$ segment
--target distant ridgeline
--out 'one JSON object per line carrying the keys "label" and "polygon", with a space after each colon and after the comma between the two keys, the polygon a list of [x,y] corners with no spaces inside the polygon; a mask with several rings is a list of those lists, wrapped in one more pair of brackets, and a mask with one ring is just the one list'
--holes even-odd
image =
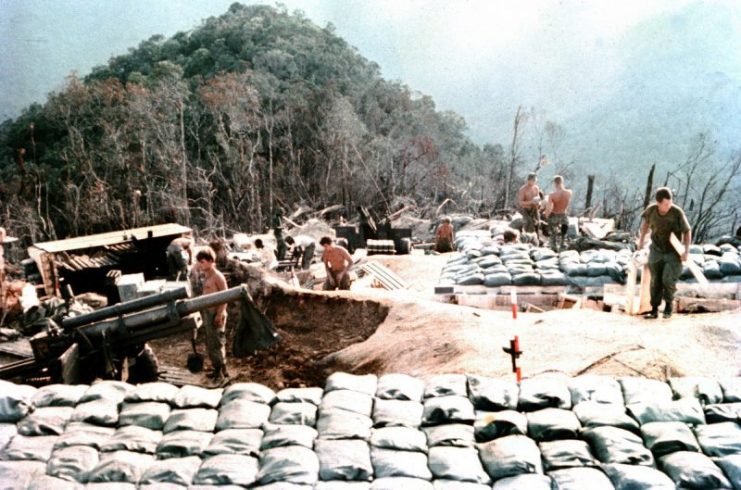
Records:
{"label": "distant ridgeline", "polygon": [[[30,105],[19,118],[0,124],[0,210],[11,232],[29,242],[176,221],[207,232],[222,230],[262,231],[276,210],[300,202],[316,208],[341,203],[348,219],[358,205],[368,206],[380,215],[395,211],[411,199],[421,206],[451,198],[462,212],[487,212],[511,207],[515,190],[531,167],[514,144],[512,151],[499,145],[476,146],[466,135],[466,122],[456,113],[437,111],[433,100],[396,81],[384,81],[377,66],[336,35],[331,25],[320,29],[301,14],[266,6],[245,6],[234,3],[224,15],[207,19],[199,28],[170,37],[154,36],[81,79],[71,76],[64,90],[51,94],[43,105]],[[614,190],[627,205],[606,197],[601,212],[631,212],[636,194]]]}

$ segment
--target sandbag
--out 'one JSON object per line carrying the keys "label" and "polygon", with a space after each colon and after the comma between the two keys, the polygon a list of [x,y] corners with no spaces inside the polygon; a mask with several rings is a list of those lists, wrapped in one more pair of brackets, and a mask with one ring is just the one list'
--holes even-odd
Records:
{"label": "sandbag", "polygon": [[626,430],[607,426],[585,429],[582,433],[582,438],[588,442],[596,457],[603,463],[620,463],[653,466],[654,460],[650,451],[644,447],[642,439],[638,436]]}
{"label": "sandbag", "polygon": [[393,400],[376,399],[373,409],[373,417],[374,427],[396,426],[419,427],[422,421],[423,411],[423,405],[417,401]]}
{"label": "sandbag", "polygon": [[519,392],[519,388],[515,382],[499,379],[473,375],[467,376],[468,388],[468,397],[476,410],[489,411],[493,411],[513,409],[517,408]]}
{"label": "sandbag", "polygon": [[[738,403],[731,403],[707,405],[704,408],[705,417],[708,424],[712,424],[722,422],[741,422],[741,403],[737,402]],[[0,442],[0,448],[2,445]]]}
{"label": "sandbag", "polygon": [[532,411],[547,408],[560,408],[567,409],[571,408],[571,396],[566,380],[560,377],[542,376],[532,378],[524,379],[520,385],[520,390],[518,402],[518,409],[522,411]]}
{"label": "sandbag", "polygon": [[162,432],[149,429],[139,426],[132,425],[118,428],[112,436],[99,447],[101,452],[127,451],[154,454],[158,445],[162,439]]}
{"label": "sandbag", "polygon": [[237,398],[221,405],[216,424],[216,431],[228,429],[241,429],[260,428],[263,423],[267,422],[271,411],[270,406],[265,404],[246,400],[242,398]]}
{"label": "sandbag", "polygon": [[664,490],[675,490],[674,482],[664,473],[656,469],[645,466],[618,464],[602,465],[602,469],[610,479],[615,489],[616,490],[636,490],[641,489]]}
{"label": "sandbag", "polygon": [[528,423],[528,436],[537,441],[551,441],[561,439],[575,439],[581,427],[578,419],[572,411],[563,409],[550,408],[547,408],[532,412],[527,415]]}
{"label": "sandbag", "polygon": [[668,384],[664,382],[652,379],[639,377],[622,377],[618,379],[623,391],[625,405],[636,403],[659,403],[670,402],[673,398],[672,390]]}
{"label": "sandbag", "polygon": [[189,408],[217,408],[221,399],[223,392],[222,388],[210,389],[192,385],[186,385],[181,387],[174,399],[174,406],[182,409]]}
{"label": "sandbag", "polygon": [[490,442],[479,445],[479,455],[488,474],[494,480],[526,473],[543,473],[540,451],[534,441],[526,436],[511,435],[496,439]]}
{"label": "sandbag", "polygon": [[54,384],[40,387],[32,397],[32,403],[36,408],[47,407],[72,407],[76,405],[87,390],[88,385],[75,385]]}
{"label": "sandbag", "polygon": [[371,374],[361,375],[357,375],[341,372],[335,372],[328,377],[325,386],[325,392],[344,389],[366,394],[370,396],[374,396],[377,390],[377,384],[378,380],[376,375]]}
{"label": "sandbag", "polygon": [[[247,382],[235,383],[230,385],[224,390],[220,400],[220,406],[223,406],[234,400],[238,400],[264,404],[269,405],[276,401],[276,395],[274,391],[268,387],[259,383]],[[317,392],[321,393],[321,388],[314,388],[312,389],[290,389],[282,390],[285,392],[284,396],[296,396],[300,394],[308,395],[309,393],[314,394]],[[294,401],[285,399],[283,401]]]}
{"label": "sandbag", "polygon": [[732,484],[734,489],[738,490],[741,489],[741,454],[734,454],[715,459],[714,462],[721,468]]}
{"label": "sandbag", "polygon": [[723,391],[723,402],[726,403],[741,402],[741,377],[733,377],[731,378],[724,378],[719,380],[719,382]]}
{"label": "sandbag", "polygon": [[655,402],[635,403],[626,405],[628,412],[642,425],[651,422],[665,422],[676,421],[688,424],[705,424],[705,419],[702,407],[696,398],[683,398],[678,400],[666,402]]}
{"label": "sandbag", "polygon": [[715,260],[706,260],[703,266],[703,273],[707,279],[711,280],[723,278],[723,273],[720,269],[719,263]]}
{"label": "sandbag", "polygon": [[540,273],[532,272],[524,272],[524,273],[513,275],[512,280],[512,284],[516,286],[532,286],[541,285],[541,281],[542,282]]}
{"label": "sandbag", "polygon": [[695,434],[703,452],[707,455],[713,457],[722,457],[731,454],[741,453],[741,426],[735,422],[725,422],[713,424],[696,426],[694,429]]}
{"label": "sandbag", "polygon": [[573,411],[584,428],[591,428],[603,426],[612,426],[638,434],[640,431],[640,427],[637,421],[630,416],[623,405],[598,403],[596,402],[588,401],[577,404],[573,409]]}
{"label": "sandbag", "polygon": [[541,282],[543,286],[563,286],[569,284],[569,281],[566,275],[559,271],[555,271],[543,270],[541,273]]}
{"label": "sandbag", "polygon": [[497,287],[506,285],[510,285],[512,281],[512,276],[507,272],[497,272],[488,274],[484,278],[484,285],[487,287]]}
{"label": "sandbag", "polygon": [[608,376],[594,375],[583,375],[569,379],[568,385],[571,395],[572,405],[575,406],[580,403],[588,401],[597,402],[603,404],[612,404],[623,405],[623,397],[620,385],[614,378]]}
{"label": "sandbag", "polygon": [[299,446],[289,446],[266,450],[261,455],[259,462],[259,471],[257,477],[258,483],[263,485],[274,482],[282,482],[300,484],[313,485],[318,481],[319,463],[317,455],[310,449]]}
{"label": "sandbag", "polygon": [[442,374],[431,376],[427,381],[424,392],[424,398],[443,396],[467,396],[467,379],[465,375],[461,374]]}
{"label": "sandbag", "polygon": [[190,430],[206,432],[213,432],[218,418],[218,411],[214,409],[202,408],[191,408],[189,409],[181,409],[173,410],[166,422],[163,431],[165,434],[176,431],[186,430]]}
{"label": "sandbag", "polygon": [[502,262],[500,258],[494,255],[488,255],[476,260],[477,265],[482,269],[485,269],[492,266],[502,264]]}
{"label": "sandbag", "polygon": [[67,447],[76,446],[88,446],[99,450],[108,440],[115,433],[115,429],[111,427],[105,427],[84,423],[77,422],[73,423],[68,423],[63,434],[56,439],[54,446],[55,450]]}
{"label": "sandbag", "polygon": [[17,428],[15,424],[5,423],[0,423],[0,455],[1,452],[13,436],[15,436],[18,432]]}
{"label": "sandbag", "polygon": [[370,441],[370,445],[375,448],[405,451],[414,451],[427,453],[427,442],[425,433],[417,429],[406,427],[385,427],[383,428],[373,429]]}
{"label": "sandbag", "polygon": [[473,424],[475,417],[473,406],[466,396],[439,396],[426,399],[424,405],[422,421],[422,425],[427,426],[455,423]]}
{"label": "sandbag", "polygon": [[527,435],[527,418],[525,414],[512,410],[505,410],[497,412],[476,412],[476,419],[474,425],[474,434],[476,442],[487,442],[503,436],[512,435]]}
{"label": "sandbag", "polygon": [[480,272],[476,272],[456,279],[456,284],[461,285],[479,285],[484,283],[485,276]]}
{"label": "sandbag", "polygon": [[28,489],[33,481],[43,477],[46,470],[46,462],[32,461],[0,461],[0,481],[3,485],[3,490],[7,489],[12,490],[23,490]]}
{"label": "sandbag", "polygon": [[322,388],[314,387],[309,387],[305,388],[287,388],[279,391],[276,395],[277,401],[281,402],[292,403],[304,402],[313,404],[318,406],[321,402],[324,392]]}
{"label": "sandbag", "polygon": [[356,439],[369,440],[372,423],[371,418],[360,414],[343,410],[333,410],[326,412],[321,412],[317,424],[317,428],[320,438],[329,440],[344,439]]}
{"label": "sandbag", "polygon": [[542,247],[538,247],[530,250],[530,255],[536,262],[549,259],[557,258],[557,254],[552,250],[548,248]]}
{"label": "sandbag", "polygon": [[488,484],[491,480],[485,471],[476,453],[476,449],[442,446],[430,448],[428,456],[428,466],[435,478],[483,484]]}
{"label": "sandbag", "polygon": [[169,383],[163,382],[151,382],[137,385],[135,388],[127,393],[124,399],[128,403],[145,402],[158,402],[167,403],[173,406],[176,397],[179,391],[178,387]]}
{"label": "sandbag", "polygon": [[662,457],[659,461],[660,469],[666,473],[674,482],[677,488],[700,489],[704,489],[733,488],[730,482],[719,467],[715,465],[709,457],[701,453],[685,451],[678,451]]}
{"label": "sandbag", "polygon": [[170,405],[166,403],[156,402],[138,402],[136,403],[124,403],[121,409],[119,417],[119,425],[135,425],[154,430],[162,430],[170,414],[171,410]]}
{"label": "sandbag", "polygon": [[233,454],[221,454],[206,459],[200,466],[193,480],[194,484],[209,485],[218,485],[231,484],[243,486],[248,486],[255,482],[258,471],[258,461],[255,457]]}
{"label": "sandbag", "polygon": [[586,275],[589,277],[597,277],[607,275],[607,269],[605,263],[595,262],[589,262],[587,265],[587,271]]}
{"label": "sandbag", "polygon": [[670,453],[678,451],[701,451],[696,439],[690,428],[685,424],[681,422],[651,422],[641,426],[641,433],[645,446],[658,458]]}
{"label": "sandbag", "polygon": [[68,480],[73,480],[80,483],[87,483],[89,474],[97,465],[99,461],[98,451],[91,447],[87,446],[76,446],[55,450],[47,464],[47,474],[56,477]]}
{"label": "sandbag", "polygon": [[164,435],[157,446],[156,451],[157,457],[160,459],[177,457],[200,456],[208,446],[214,434],[204,432],[188,430],[170,432]]}
{"label": "sandbag", "polygon": [[31,401],[37,390],[35,387],[24,385],[19,385],[2,380],[0,380],[0,423],[8,422],[14,423],[26,416],[31,410],[33,406]]}
{"label": "sandbag", "polygon": [[280,402],[273,406],[269,419],[272,424],[281,424],[304,425],[313,426],[316,424],[317,406],[311,403],[301,402],[292,403]]}
{"label": "sandbag", "polygon": [[587,276],[587,265],[582,263],[570,262],[567,263],[561,262],[560,265],[563,272],[570,277]]}
{"label": "sandbag", "polygon": [[155,460],[152,455],[127,451],[118,451],[100,455],[100,462],[89,474],[88,483],[103,483],[112,482],[138,484],[142,475]]}
{"label": "sandbag", "polygon": [[551,490],[552,481],[550,477],[546,475],[532,474],[521,474],[515,476],[503,478],[496,481],[492,486],[492,490],[520,490],[524,489],[531,490]]}
{"label": "sandbag", "polygon": [[730,276],[741,275],[741,262],[737,253],[733,253],[729,254],[725,254],[719,259],[718,263],[720,271],[724,276]]}
{"label": "sandbag", "polygon": [[327,391],[324,396],[320,405],[320,410],[323,412],[337,410],[345,410],[363,415],[369,417],[371,416],[373,404],[373,400],[372,395],[345,389]]}
{"label": "sandbag", "polygon": [[681,378],[669,378],[669,385],[674,393],[675,398],[697,398],[701,404],[706,405],[723,402],[723,392],[717,380],[698,376],[689,376]]}
{"label": "sandbag", "polygon": [[707,244],[702,244],[702,249],[703,253],[707,255],[720,256],[722,255],[722,252],[720,248],[716,245],[711,243],[705,243]]}
{"label": "sandbag", "polygon": [[373,468],[370,457],[370,450],[368,445],[365,441],[357,440],[324,440],[318,439],[315,443],[315,451],[319,461],[319,476],[321,480],[371,481],[373,473]]}
{"label": "sandbag", "polygon": [[264,432],[260,446],[261,451],[278,447],[295,446],[302,446],[310,449],[313,448],[314,442],[318,435],[318,431],[312,427],[301,425],[281,425],[265,424],[263,427]]}
{"label": "sandbag", "polygon": [[58,435],[63,433],[66,425],[74,410],[74,408],[66,406],[47,406],[49,407],[38,408],[17,423],[17,432],[26,436],[53,435]]}
{"label": "sandbag", "polygon": [[424,382],[418,378],[405,374],[391,373],[382,375],[378,379],[377,391],[375,395],[377,399],[388,400],[421,401],[424,391]]}
{"label": "sandbag", "polygon": [[191,484],[196,473],[201,465],[201,461],[199,457],[192,456],[183,458],[172,458],[153,462],[142,475],[140,482],[140,487],[149,484],[153,485],[157,484],[161,485],[166,484],[180,485],[186,487]]}
{"label": "sandbag", "polygon": [[122,381],[110,380],[100,380],[91,385],[84,393],[82,397],[79,399],[78,403],[83,403],[103,399],[118,403],[122,402],[128,392],[134,389],[134,385]]}
{"label": "sandbag", "polygon": [[2,459],[14,461],[18,460],[41,461],[45,463],[49,460],[55,442],[56,436],[38,436],[28,437],[17,434],[8,442],[2,454]]}
{"label": "sandbag", "polygon": [[402,477],[419,478],[425,480],[432,480],[432,475],[428,466],[428,459],[426,454],[421,452],[390,450],[373,447],[371,449],[371,459],[375,478],[396,477]]}
{"label": "sandbag", "polygon": [[459,424],[447,424],[422,428],[427,438],[427,446],[431,448],[438,446],[469,447],[473,448],[475,444],[474,429],[471,425]]}
{"label": "sandbag", "polygon": [[118,403],[105,399],[100,399],[92,401],[78,404],[75,408],[69,422],[82,422],[96,425],[107,426],[114,426],[117,424],[119,417]]}
{"label": "sandbag", "polygon": [[541,443],[539,447],[541,452],[545,471],[549,472],[560,469],[579,467],[595,467],[598,463],[586,442],[572,439],[573,440],[561,440]]}
{"label": "sandbag", "polygon": [[203,457],[208,457],[221,454],[238,454],[248,456],[259,457],[263,435],[263,431],[259,429],[231,429],[217,432],[210,441],[203,453]]}
{"label": "sandbag", "polygon": [[370,485],[370,490],[396,490],[400,489],[409,490],[433,490],[433,485],[429,482],[425,480],[415,478],[403,477],[390,477],[386,478],[379,478],[373,481]]}
{"label": "sandbag", "polygon": [[558,470],[548,473],[553,481],[553,488],[559,490],[580,490],[584,489],[595,490],[613,490],[614,488],[609,478],[600,469],[580,467],[582,468],[571,468]]}
{"label": "sandbag", "polygon": [[[46,475],[38,475],[31,480],[26,486],[20,487],[1,487],[5,490],[7,488],[22,488],[25,490],[81,490],[87,487],[73,480],[67,480],[52,476]],[[2,475],[0,475],[0,482],[3,482]],[[17,482],[13,480],[13,484],[17,484]]]}

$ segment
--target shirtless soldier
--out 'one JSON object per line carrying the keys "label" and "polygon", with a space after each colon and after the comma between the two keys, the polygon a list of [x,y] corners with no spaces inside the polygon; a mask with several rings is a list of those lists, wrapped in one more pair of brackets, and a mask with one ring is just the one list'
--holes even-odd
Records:
{"label": "shirtless soldier", "polygon": [[[547,203],[547,207],[544,215],[547,220],[550,240],[550,248],[556,252],[560,252],[563,248],[565,235],[568,228],[568,219],[567,212],[572,196],[572,191],[565,188],[563,183],[563,179],[559,174],[552,179],[556,190],[549,194]],[[556,239],[558,236],[558,246]]]}
{"label": "shirtless soldier", "polygon": [[[225,348],[226,336],[227,304],[222,304],[201,311],[206,340],[207,351],[214,370],[208,376],[217,381],[222,381],[229,376],[226,365],[226,352]],[[228,289],[224,275],[215,268],[215,253],[210,249],[205,249],[198,252],[196,259],[199,272],[198,279],[200,283],[196,289],[197,294],[205,295]]]}
{"label": "shirtless soldier", "polygon": [[522,213],[524,220],[524,226],[523,231],[530,233],[535,233],[536,241],[539,242],[538,236],[539,214],[540,190],[536,183],[537,174],[533,173],[529,173],[527,178],[527,182],[518,190],[517,197],[518,205]]}
{"label": "shirtless soldier", "polygon": [[346,290],[350,290],[350,279],[348,273],[353,262],[352,258],[345,248],[338,245],[334,245],[330,237],[324,235],[319,242],[324,249],[322,259],[325,265],[326,275],[326,280],[323,286],[323,290],[336,290],[334,289]]}

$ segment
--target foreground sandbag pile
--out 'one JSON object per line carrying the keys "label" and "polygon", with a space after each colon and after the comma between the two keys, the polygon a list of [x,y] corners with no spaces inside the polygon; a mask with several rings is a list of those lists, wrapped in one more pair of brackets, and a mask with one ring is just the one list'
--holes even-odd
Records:
{"label": "foreground sandbag pile", "polygon": [[[632,253],[628,248],[618,251],[604,249],[582,251],[569,250],[558,253],[544,247],[534,247],[528,244],[498,245],[487,230],[461,231],[456,238],[456,246],[460,254],[449,260],[441,272],[440,285],[482,285],[493,287],[512,285],[521,286],[560,286],[573,285],[581,287],[598,287],[610,283],[624,283]],[[729,244],[719,246],[709,245],[692,245],[689,258],[699,265],[709,280],[729,282],[741,282],[741,256],[736,248]],[[685,266],[680,280],[694,280],[689,268]]]}
{"label": "foreground sandbag pile", "polygon": [[257,383],[236,383],[222,390],[187,386],[180,388],[161,382],[136,386],[106,380],[90,386],[51,385],[40,389],[0,381],[0,488],[66,489],[71,488],[124,489],[145,488],[398,489],[516,489],[741,488],[741,379],[673,378],[668,383],[642,378],[540,376],[521,382],[456,374],[432,376],[427,381],[401,374],[355,376],[337,372],[328,378],[325,388],[291,388],[277,392]]}

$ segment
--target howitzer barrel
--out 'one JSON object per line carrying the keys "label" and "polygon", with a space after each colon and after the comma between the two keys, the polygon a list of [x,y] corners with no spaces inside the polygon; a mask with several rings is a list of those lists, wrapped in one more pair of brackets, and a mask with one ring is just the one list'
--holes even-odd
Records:
{"label": "howitzer barrel", "polygon": [[112,320],[108,320],[85,326],[78,329],[80,333],[87,337],[100,335],[104,332],[115,333],[122,331],[132,331],[146,327],[168,322],[173,320],[177,317],[182,318],[192,313],[226,303],[249,297],[247,287],[244,285],[186,300],[181,300],[174,304],[164,305],[144,311],[132,313],[126,316]]}
{"label": "howitzer barrel", "polygon": [[185,298],[188,294],[185,285],[183,287],[144,297],[99,309],[89,313],[73,317],[63,319],[61,326],[65,329],[70,329],[89,324],[110,318],[123,316],[125,314]]}

